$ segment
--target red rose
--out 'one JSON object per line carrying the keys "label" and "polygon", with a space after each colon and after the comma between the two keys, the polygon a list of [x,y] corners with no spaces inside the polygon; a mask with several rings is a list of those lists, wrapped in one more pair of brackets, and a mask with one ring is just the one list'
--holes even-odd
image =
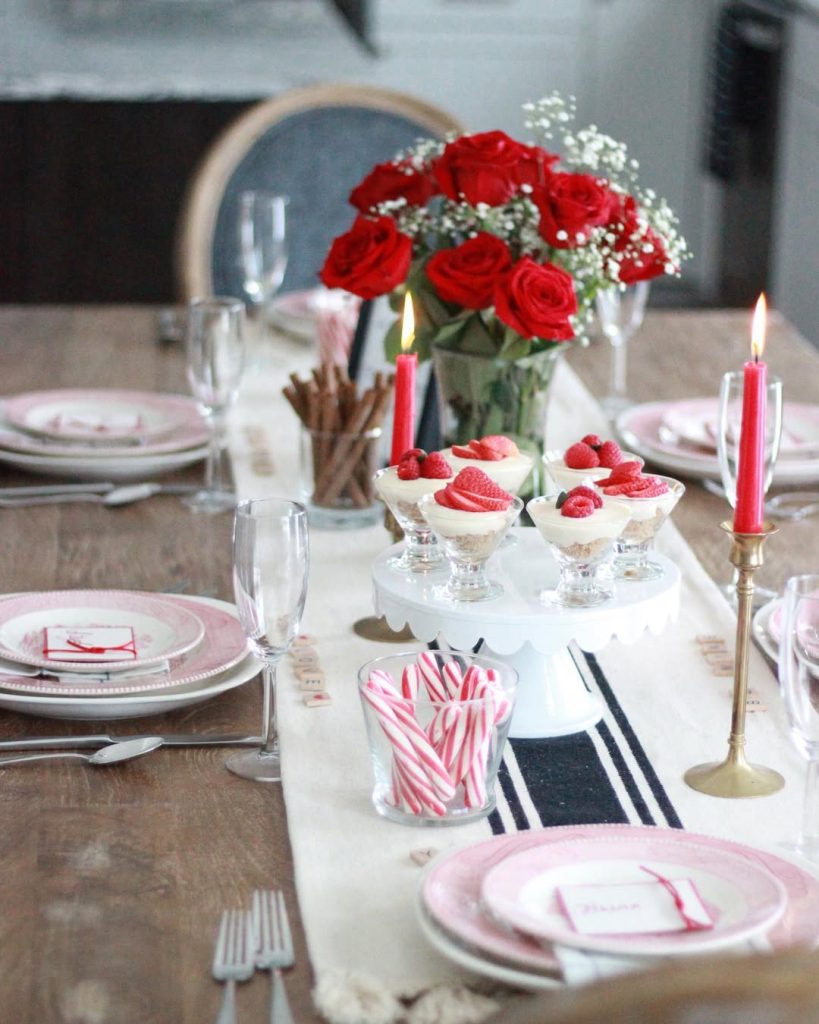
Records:
{"label": "red rose", "polygon": [[358,216],[350,230],[334,240],[319,277],[327,287],[345,289],[365,299],[371,299],[390,292],[405,280],[409,270],[412,256],[412,240],[398,231],[393,220],[386,216],[371,218]]}
{"label": "red rose", "polygon": [[617,204],[614,211],[611,223],[616,239],[613,247],[615,251],[622,251],[627,247],[631,238],[640,230],[639,213],[635,199],[630,194],[616,196]]}
{"label": "red rose", "polygon": [[442,250],[434,254],[426,266],[426,273],[441,300],[471,309],[481,309],[492,304],[494,287],[500,275],[511,266],[512,260],[508,247],[500,238],[488,233],[481,233],[456,247]]}
{"label": "red rose", "polygon": [[662,241],[651,228],[647,228],[646,233],[639,239],[634,241],[625,252],[624,258],[620,261],[620,281],[628,285],[652,279],[665,273],[669,260]]}
{"label": "red rose", "polygon": [[349,202],[365,214],[381,202],[403,198],[410,206],[423,206],[435,192],[435,183],[429,174],[419,172],[406,163],[402,164],[389,162],[376,165],[372,170],[350,193]]}
{"label": "red rose", "polygon": [[495,311],[498,318],[526,338],[540,338],[558,341],[570,339],[575,335],[568,318],[578,311],[572,276],[561,268],[551,263],[539,264],[529,257],[523,257],[497,282],[495,293]]}
{"label": "red rose", "polygon": [[540,213],[539,233],[552,246],[558,248],[575,248],[585,243],[592,228],[610,222],[618,207],[618,197],[591,174],[557,173],[550,176],[546,184],[533,190],[532,198]]}
{"label": "red rose", "polygon": [[481,202],[495,207],[506,202],[519,191],[522,184],[533,185],[544,180],[548,172],[548,165],[557,158],[538,147],[520,144],[500,130],[463,136],[447,144],[442,154],[434,163],[433,171],[442,192],[453,201],[463,198],[473,206]]}

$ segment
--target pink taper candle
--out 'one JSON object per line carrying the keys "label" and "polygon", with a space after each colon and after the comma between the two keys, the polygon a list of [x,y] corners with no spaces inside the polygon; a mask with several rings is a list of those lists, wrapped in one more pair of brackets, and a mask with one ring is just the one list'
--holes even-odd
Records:
{"label": "pink taper candle", "polygon": [[752,347],[753,359],[744,365],[743,401],[737,479],[737,490],[734,523],[734,531],[738,533],[760,533],[763,527],[767,390],[767,366],[760,358],[764,349],[766,321],[766,303],[764,293],[759,297],[754,314],[752,329]]}
{"label": "pink taper candle", "polygon": [[397,465],[403,453],[414,447],[415,401],[415,384],[417,361],[417,355],[409,351],[414,339],[414,317],[411,297],[408,291],[404,303],[401,339],[402,354],[396,356],[393,426],[390,465]]}

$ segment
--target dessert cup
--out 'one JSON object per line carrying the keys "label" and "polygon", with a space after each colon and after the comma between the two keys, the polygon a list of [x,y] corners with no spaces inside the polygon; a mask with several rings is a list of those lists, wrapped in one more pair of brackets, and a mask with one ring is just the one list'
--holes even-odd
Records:
{"label": "dessert cup", "polygon": [[614,575],[616,579],[638,581],[657,579],[663,575],[662,567],[656,562],[650,560],[649,556],[656,534],[673,510],[685,491],[684,485],[675,479],[651,474],[658,480],[668,484],[668,492],[658,496],[642,498],[619,495],[610,497],[602,495],[605,507],[612,502],[624,505],[630,511],[630,519],[624,530],[615,543]]}
{"label": "dessert cup", "polygon": [[470,467],[476,467],[480,469],[496,483],[505,490],[513,494],[517,494],[531,472],[534,462],[533,456],[529,452],[521,451],[514,455],[497,460],[468,459],[453,455],[451,447],[442,450],[442,454],[450,465],[456,475],[460,470]]}
{"label": "dessert cup", "polygon": [[436,589],[436,595],[457,602],[472,602],[489,600],[501,596],[504,587],[488,578],[486,564],[523,508],[523,502],[516,496],[506,510],[473,512],[438,505],[433,495],[427,495],[419,502],[421,512],[442,545],[449,563],[450,575],[446,585]]}
{"label": "dessert cup", "polygon": [[600,570],[612,552],[616,540],[628,523],[630,514],[628,509],[614,500],[604,501],[603,507],[582,518],[563,516],[557,507],[555,497],[538,497],[527,503],[527,511],[552,552],[559,567],[560,577],[557,589],[541,591],[542,602],[572,608],[593,607],[613,597],[613,590],[609,580],[604,579]]}
{"label": "dessert cup", "polygon": [[[558,451],[546,451],[542,458],[545,469],[553,481],[557,491],[563,490],[568,491],[589,481],[596,481],[608,477],[612,472],[611,468],[599,467],[580,469],[573,469],[566,466],[562,453]],[[633,453],[622,451],[622,461],[637,461],[643,466],[644,460]]]}
{"label": "dessert cup", "polygon": [[450,479],[432,479],[400,480],[397,474],[397,467],[392,466],[377,472],[374,477],[375,488],[389,508],[404,533],[405,542],[403,554],[390,560],[389,566],[396,571],[408,574],[426,573],[443,567],[443,558],[436,538],[419,507],[419,503],[424,496],[432,494],[446,485]]}

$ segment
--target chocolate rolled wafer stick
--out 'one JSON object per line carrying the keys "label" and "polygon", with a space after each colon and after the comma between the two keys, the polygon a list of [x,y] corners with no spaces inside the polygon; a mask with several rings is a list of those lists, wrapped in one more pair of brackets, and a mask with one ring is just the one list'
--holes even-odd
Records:
{"label": "chocolate rolled wafer stick", "polygon": [[341,492],[344,485],[359,464],[366,450],[368,445],[372,444],[372,439],[367,437],[367,433],[380,426],[385,416],[391,395],[391,388],[383,388],[379,390],[373,389],[374,398],[368,417],[357,438],[349,449],[345,457],[322,496],[325,503],[332,502]]}
{"label": "chocolate rolled wafer stick", "polygon": [[340,483],[336,493],[340,493],[346,480],[339,478],[339,473],[351,449],[359,438],[361,432],[370,418],[377,393],[372,388],[363,394],[353,412],[351,419],[344,427],[330,458],[317,472],[314,497],[318,504],[331,500],[326,494],[334,483]]}

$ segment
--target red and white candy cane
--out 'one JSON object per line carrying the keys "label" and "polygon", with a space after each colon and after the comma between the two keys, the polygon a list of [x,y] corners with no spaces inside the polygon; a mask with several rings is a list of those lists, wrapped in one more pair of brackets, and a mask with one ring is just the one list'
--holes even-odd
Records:
{"label": "red and white candy cane", "polygon": [[418,657],[418,666],[430,698],[434,702],[444,702],[448,700],[448,692],[440,673],[435,655],[429,651],[422,651]]}
{"label": "red and white candy cane", "polygon": [[448,801],[454,794],[454,786],[439,757],[427,738],[426,734],[412,714],[405,709],[403,701],[391,702],[382,694],[367,685],[362,690],[363,695],[377,713],[380,725],[393,747],[395,755],[406,775],[412,779],[416,793],[423,801],[427,802],[427,784],[438,800]]}
{"label": "red and white candy cane", "polygon": [[491,695],[487,695],[483,700],[472,702],[465,708],[467,720],[464,739],[457,751],[449,776],[456,785],[464,779],[474,761],[479,758],[487,736],[494,727],[495,706]]}
{"label": "red and white candy cane", "polygon": [[401,693],[396,686],[392,676],[384,670],[380,669],[375,669],[370,672],[367,682],[367,686],[370,690],[380,693],[390,700],[396,703],[402,703],[408,710],[412,711],[412,705],[411,701],[404,699]]}
{"label": "red and white candy cane", "polygon": [[421,683],[421,673],[417,664],[409,664],[404,667],[402,675],[401,690],[402,695],[406,698],[413,701],[417,698]]}
{"label": "red and white candy cane", "polygon": [[467,807],[474,808],[481,807],[486,801],[486,772],[496,716],[496,712],[492,698],[489,694],[481,704],[473,704],[470,726],[474,728],[476,743],[472,759],[463,780],[464,788],[464,802]]}
{"label": "red and white candy cane", "polygon": [[464,674],[459,696],[460,701],[472,699],[476,685],[482,680],[485,680],[486,674],[482,668],[474,665],[470,665]]}
{"label": "red and white candy cane", "polygon": [[463,681],[463,673],[458,663],[454,660],[449,660],[444,663],[442,670],[442,674],[443,680],[449,699],[458,699],[460,694]]}
{"label": "red and white candy cane", "polygon": [[[495,724],[505,719],[512,709],[512,703],[503,690],[497,670],[490,668],[485,671],[485,683],[491,690],[495,703]],[[488,690],[479,685],[475,692],[476,698],[479,694],[482,698]]]}

